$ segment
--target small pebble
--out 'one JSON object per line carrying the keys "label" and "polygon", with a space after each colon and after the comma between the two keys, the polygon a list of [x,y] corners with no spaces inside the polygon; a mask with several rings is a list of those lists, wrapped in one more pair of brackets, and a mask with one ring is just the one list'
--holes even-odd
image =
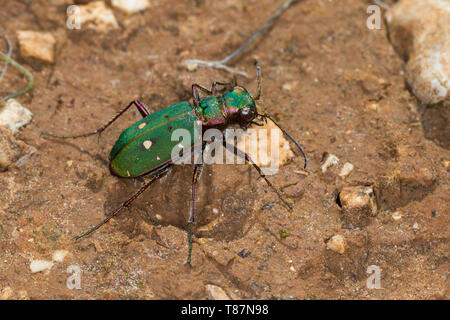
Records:
{"label": "small pebble", "polygon": [[13,292],[11,288],[10,287],[6,287],[1,291],[0,296],[0,300],[7,300],[11,297]]}
{"label": "small pebble", "polygon": [[49,32],[33,31],[17,31],[17,36],[20,48],[21,55],[23,58],[27,58],[31,57],[46,62],[53,63],[55,58],[55,54],[54,53],[56,41],[55,37]]}
{"label": "small pebble", "polygon": [[338,254],[343,254],[345,251],[346,242],[344,237],[341,235],[334,235],[326,244],[328,249],[340,253]]}
{"label": "small pebble", "polygon": [[400,220],[403,216],[403,214],[399,211],[394,212],[391,216],[392,218],[392,219],[396,221]]}
{"label": "small pebble", "polygon": [[371,212],[374,216],[376,214],[377,208],[374,196],[373,188],[364,186],[357,186],[353,187],[344,187],[339,195],[341,203],[343,207],[352,208],[358,208],[369,207]]}
{"label": "small pebble", "polygon": [[282,86],[282,90],[288,92],[292,91],[294,89],[298,86],[298,81],[291,81],[293,82],[284,83]]}
{"label": "small pebble", "polygon": [[208,299],[213,300],[230,300],[230,298],[224,290],[220,287],[213,285],[208,284],[207,286],[206,284],[206,289],[208,297]]}
{"label": "small pebble", "polygon": [[31,272],[34,273],[40,272],[46,270],[50,270],[53,266],[53,262],[44,260],[33,260],[30,265]]}
{"label": "small pebble", "polygon": [[321,167],[322,173],[325,173],[328,169],[330,167],[338,164],[339,162],[339,158],[333,154],[327,153],[325,157],[325,159]]}
{"label": "small pebble", "polygon": [[121,10],[128,14],[130,14],[141,11],[147,9],[150,5],[149,1],[147,0],[111,0],[111,4],[113,7]]}
{"label": "small pebble", "polygon": [[91,2],[85,5],[79,5],[80,12],[79,16],[81,25],[99,32],[105,32],[119,27],[118,23],[116,19],[112,10],[106,7],[105,3],[102,1],[94,1],[96,2]]}
{"label": "small pebble", "polygon": [[371,102],[371,103],[366,104],[366,108],[370,110],[377,111],[378,111],[379,107],[380,106],[376,103]]}
{"label": "small pebble", "polygon": [[345,163],[338,176],[345,177],[351,173],[351,172],[354,168],[353,164],[352,164],[348,162],[346,163]]}
{"label": "small pebble", "polygon": [[15,133],[22,127],[30,123],[33,116],[32,112],[27,109],[20,104],[17,100],[13,99],[8,99],[5,106],[0,109],[0,126],[5,127]]}
{"label": "small pebble", "polygon": [[442,163],[446,170],[449,171],[450,169],[450,161],[443,161]]}
{"label": "small pebble", "polygon": [[53,254],[53,261],[59,262],[63,262],[64,259],[69,252],[66,250],[55,250]]}
{"label": "small pebble", "polygon": [[197,70],[198,66],[196,63],[189,63],[191,64],[186,64],[186,68],[189,72],[193,72],[193,71]]}

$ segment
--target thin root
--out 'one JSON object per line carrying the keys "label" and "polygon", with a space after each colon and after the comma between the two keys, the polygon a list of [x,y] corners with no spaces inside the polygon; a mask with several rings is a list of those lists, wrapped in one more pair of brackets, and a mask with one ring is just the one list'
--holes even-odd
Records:
{"label": "thin root", "polygon": [[0,58],[5,61],[9,63],[20,71],[28,78],[28,82],[27,86],[23,89],[19,90],[12,94],[7,95],[7,96],[0,99],[0,105],[4,102],[11,98],[14,98],[23,94],[27,92],[33,87],[34,81],[33,75],[27,70],[22,66],[14,60],[6,55],[4,53],[0,52]]}

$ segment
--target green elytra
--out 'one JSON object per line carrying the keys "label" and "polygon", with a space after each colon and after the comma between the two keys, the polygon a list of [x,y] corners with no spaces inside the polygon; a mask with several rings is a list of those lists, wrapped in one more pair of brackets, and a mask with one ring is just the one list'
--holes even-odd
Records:
{"label": "green elytra", "polygon": [[[92,233],[118,214],[123,208],[127,207],[137,198],[155,181],[161,177],[172,163],[172,149],[180,142],[171,140],[172,132],[176,129],[181,128],[187,130],[191,135],[191,140],[186,142],[183,148],[192,146],[195,139],[202,136],[196,124],[202,123],[202,129],[215,128],[224,129],[233,124],[239,125],[246,130],[251,124],[262,125],[256,122],[256,118],[265,121],[270,118],[299,149],[303,155],[306,169],[306,156],[303,150],[297,142],[266,113],[258,113],[255,101],[259,99],[261,93],[260,72],[259,62],[257,65],[258,93],[253,98],[246,89],[237,85],[236,79],[231,83],[224,83],[214,82],[211,91],[194,83],[192,87],[194,107],[186,101],[176,103],[151,115],[140,101],[133,101],[126,107],[116,114],[107,124],[92,132],[77,135],[63,136],[42,132],[42,134],[58,138],[77,138],[100,134],[134,104],[144,118],[140,120],[122,132],[110,153],[110,168],[115,175],[125,178],[134,178],[146,175],[151,175],[150,180],[110,215],[91,229],[75,238],[79,239]],[[195,164],[192,182],[191,203],[188,225],[188,236],[189,248],[187,262],[190,266],[192,249],[193,229],[195,222],[194,210],[195,206],[195,187],[200,177],[203,164]],[[251,164],[287,207],[292,210],[292,206],[285,200],[280,191],[272,185],[259,168],[246,153],[223,140],[224,146]],[[232,90],[222,95],[218,94],[217,86],[228,87],[232,84]],[[209,95],[200,100],[199,90]]]}

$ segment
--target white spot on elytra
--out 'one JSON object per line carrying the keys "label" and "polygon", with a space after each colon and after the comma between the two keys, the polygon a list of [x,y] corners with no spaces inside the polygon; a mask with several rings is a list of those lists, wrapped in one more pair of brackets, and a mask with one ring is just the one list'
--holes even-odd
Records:
{"label": "white spot on elytra", "polygon": [[146,140],[143,142],[143,146],[147,149],[149,149],[151,146],[152,145],[152,141],[150,140]]}
{"label": "white spot on elytra", "polygon": [[144,123],[142,123],[137,127],[140,129],[144,128],[146,125],[145,121]]}

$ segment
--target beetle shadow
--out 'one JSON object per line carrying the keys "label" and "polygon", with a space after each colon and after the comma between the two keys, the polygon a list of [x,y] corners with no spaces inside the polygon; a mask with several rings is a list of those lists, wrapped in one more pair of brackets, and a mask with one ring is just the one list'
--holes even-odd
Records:
{"label": "beetle shadow", "polygon": [[[195,208],[196,223],[195,236],[213,238],[219,240],[232,240],[242,238],[254,222],[252,218],[256,215],[255,206],[258,195],[256,191],[256,178],[244,179],[247,171],[246,166],[226,165],[205,165],[200,179],[197,185]],[[194,165],[173,165],[163,177],[154,183],[137,199],[117,217],[122,232],[126,233],[130,237],[137,236],[134,227],[141,219],[150,224],[165,226],[171,225],[186,231],[187,229],[191,197],[191,184]],[[108,191],[104,208],[106,214],[112,212],[137,191],[142,186],[142,182],[135,182],[130,179],[119,179]]]}

